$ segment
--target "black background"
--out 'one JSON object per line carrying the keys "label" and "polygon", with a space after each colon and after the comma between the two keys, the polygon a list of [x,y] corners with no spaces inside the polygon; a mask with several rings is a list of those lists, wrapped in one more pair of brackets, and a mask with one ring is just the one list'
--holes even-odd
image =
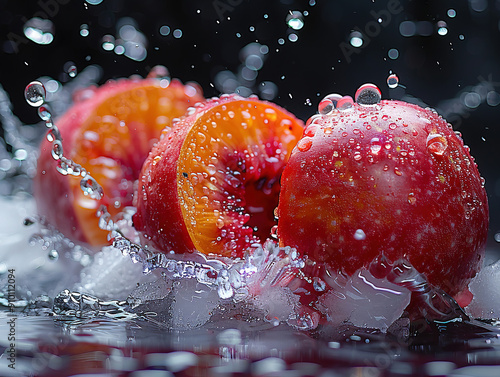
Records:
{"label": "black background", "polygon": [[[500,93],[500,1],[475,0],[465,1],[401,1],[391,0],[335,1],[251,0],[132,1],[104,0],[100,5],[91,5],[82,0],[11,1],[0,0],[0,83],[10,95],[16,115],[27,124],[38,122],[36,111],[25,103],[23,91],[27,83],[41,76],[49,76],[63,81],[69,79],[63,68],[68,61],[73,61],[80,72],[89,64],[99,64],[103,69],[102,81],[137,74],[144,76],[158,63],[167,66],[172,76],[182,80],[199,82],[207,97],[220,94],[212,85],[216,74],[223,69],[237,72],[240,63],[239,52],[248,43],[257,41],[269,47],[267,58],[256,82],[268,80],[277,84],[279,92],[274,101],[291,111],[304,120],[316,112],[316,106],[324,95],[334,92],[352,96],[361,83],[372,82],[379,86],[384,98],[404,98],[435,108],[461,131],[485,179],[490,202],[491,228],[489,243],[491,249],[500,249],[492,236],[500,230],[500,147],[499,106],[490,106],[483,97],[481,105],[468,109],[463,102],[464,95],[482,82],[490,81],[494,90]],[[140,62],[102,49],[102,37],[107,34],[117,35],[116,24],[122,17],[132,17],[148,41],[147,58]],[[55,25],[55,39],[48,45],[38,45],[24,37],[23,24],[38,12],[43,12]],[[374,14],[382,16],[394,3],[400,11],[384,19],[378,30],[347,58],[340,45],[349,42],[349,34],[357,28],[366,33],[367,25],[373,25]],[[399,32],[402,21],[428,21],[434,26],[430,35],[405,37]],[[307,11],[302,30],[292,31],[285,21],[288,11]],[[407,89],[389,90],[385,80],[391,71],[395,72]],[[182,37],[162,36],[159,31],[162,24],[183,31]],[[446,21],[448,33],[443,36],[437,33],[437,21]],[[80,35],[81,24],[88,24],[90,33],[86,38]],[[388,58],[388,51],[393,48],[399,51],[398,59]],[[289,42],[288,35],[294,31],[299,37],[296,42]],[[453,18],[446,14],[450,8],[457,12]],[[452,111],[447,103],[451,99],[457,107]],[[277,42],[279,38],[286,40],[283,46]]]}

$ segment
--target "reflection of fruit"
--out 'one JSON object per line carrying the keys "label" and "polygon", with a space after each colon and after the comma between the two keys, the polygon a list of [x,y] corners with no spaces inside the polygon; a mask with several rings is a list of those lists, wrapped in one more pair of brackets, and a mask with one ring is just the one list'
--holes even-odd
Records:
{"label": "reflection of fruit", "polygon": [[175,124],[156,146],[144,164],[138,185],[137,212],[134,218],[134,225],[162,251],[186,252],[196,250],[206,254],[213,253],[226,256],[241,256],[245,248],[258,239],[265,239],[274,223],[273,213],[278,201],[280,175],[293,147],[303,132],[302,122],[276,105],[254,99],[245,99],[234,94],[210,101],[189,116]]}
{"label": "reflection of fruit", "polygon": [[[454,296],[460,293],[479,269],[484,252],[488,226],[488,210],[486,193],[475,163],[461,140],[446,122],[433,111],[398,101],[383,101],[377,104],[365,105],[357,104],[349,98],[344,109],[331,110],[332,101],[327,100],[320,105],[320,112],[328,115],[317,115],[310,120],[283,173],[278,214],[278,232],[280,244],[294,247],[314,261],[325,263],[335,272],[342,271],[350,275],[382,253],[391,261],[404,257],[432,282]],[[331,99],[339,105],[343,99],[332,94]]]}
{"label": "reflection of fruit", "polygon": [[55,170],[57,162],[52,159],[50,143],[46,141],[42,143],[37,176],[34,181],[34,191],[40,215],[71,239],[95,245],[105,244],[107,232],[99,229],[96,211],[100,204],[107,205],[111,214],[118,213],[123,207],[132,205],[133,183],[137,179],[142,165],[154,143],[158,140],[162,129],[169,126],[173,118],[182,116],[188,108],[203,99],[194,86],[185,86],[174,80],[169,84],[166,79],[126,79],[110,82],[97,89],[88,89],[80,93],[80,97],[89,97],[78,102],[63,116],[56,123],[62,135],[66,156],[80,164],[92,174],[103,187],[105,196],[98,202],[84,195],[80,188],[80,180],[72,177],[64,177]]}

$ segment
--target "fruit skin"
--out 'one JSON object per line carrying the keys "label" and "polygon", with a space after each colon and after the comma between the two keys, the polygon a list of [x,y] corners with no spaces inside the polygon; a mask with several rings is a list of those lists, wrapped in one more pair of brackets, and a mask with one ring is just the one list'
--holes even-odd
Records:
{"label": "fruit skin", "polygon": [[316,115],[309,121],[303,137],[293,152],[283,173],[278,212],[278,234],[281,246],[291,246],[314,261],[326,265],[334,272],[341,271],[350,275],[382,253],[391,261],[404,257],[431,282],[455,297],[464,290],[482,265],[488,229],[488,207],[486,193],[477,167],[462,140],[436,112],[399,101],[383,101],[376,105],[364,106],[356,103],[346,110],[336,110],[327,116]]}
{"label": "fruit skin", "polygon": [[[144,240],[163,252],[185,253],[194,251],[231,257],[242,257],[245,250],[252,242],[261,241],[270,234],[270,229],[274,224],[274,210],[277,205],[279,190],[279,177],[293,147],[303,133],[303,123],[285,110],[274,104],[253,98],[244,98],[237,95],[223,95],[202,105],[175,124],[171,130],[163,134],[160,142],[154,147],[144,165],[139,179],[135,205],[138,209],[133,218],[135,228],[142,233]],[[249,205],[265,208],[261,213],[250,213]],[[217,156],[212,172],[206,162],[211,160]],[[198,176],[195,183],[189,183],[194,175]],[[258,234],[252,230],[253,225],[259,227]],[[236,235],[231,241],[230,232]],[[204,195],[207,202],[201,203]]]}
{"label": "fruit skin", "polygon": [[[68,111],[55,121],[62,137],[65,155],[83,166],[103,187],[105,195],[101,201],[96,201],[85,196],[80,188],[80,178],[60,174],[56,169],[57,163],[51,156],[52,144],[45,140],[41,143],[36,176],[33,182],[33,189],[39,214],[50,224],[71,240],[86,245],[98,246],[106,244],[107,232],[99,229],[96,211],[100,204],[106,205],[112,214],[119,212],[123,207],[132,205],[133,181],[137,179],[140,169],[152,146],[158,139],[163,128],[170,125],[173,118],[182,116],[189,107],[204,99],[199,92],[190,91],[188,96],[185,86],[175,79],[167,85],[167,81],[158,78],[136,79],[111,80],[101,87],[90,87],[75,94],[75,103]],[[106,119],[118,120],[110,125]],[[117,209],[114,204],[117,199],[120,204]],[[118,188],[121,182],[127,188]]]}

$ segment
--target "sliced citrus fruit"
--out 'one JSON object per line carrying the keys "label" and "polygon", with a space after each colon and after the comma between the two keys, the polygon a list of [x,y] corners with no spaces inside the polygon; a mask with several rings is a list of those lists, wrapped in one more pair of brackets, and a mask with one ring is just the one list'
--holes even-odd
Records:
{"label": "sliced citrus fruit", "polygon": [[107,232],[99,228],[96,212],[101,204],[107,205],[110,214],[116,214],[126,206],[132,205],[134,182],[138,176],[142,165],[152,147],[158,140],[163,129],[170,126],[173,119],[182,116],[188,108],[203,99],[198,89],[193,85],[184,85],[175,79],[170,83],[167,79],[150,78],[146,79],[124,79],[109,82],[91,92],[90,97],[76,104],[62,117],[56,121],[64,141],[65,155],[83,166],[103,186],[104,196],[99,202],[84,195],[80,187],[80,180],[72,177],[66,178],[56,172],[56,163],[51,156],[51,145],[46,141],[42,143],[37,176],[34,183],[34,190],[40,214],[69,238],[96,246],[106,243]]}
{"label": "sliced citrus fruit", "polygon": [[145,163],[139,179],[137,199],[137,212],[134,218],[134,225],[162,251],[186,252],[197,250],[205,254],[214,254],[232,257],[241,257],[243,253],[252,243],[267,238],[274,223],[274,210],[278,202],[280,175],[294,146],[303,133],[303,124],[291,114],[276,105],[253,98],[248,99],[235,95],[227,95],[210,101],[187,117],[176,123],[155,147]]}

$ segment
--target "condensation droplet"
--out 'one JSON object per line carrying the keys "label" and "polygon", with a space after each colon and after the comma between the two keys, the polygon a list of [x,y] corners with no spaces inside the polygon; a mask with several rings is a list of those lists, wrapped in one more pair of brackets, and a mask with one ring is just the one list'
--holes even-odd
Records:
{"label": "condensation droplet", "polygon": [[298,142],[297,147],[299,151],[304,152],[310,149],[312,145],[312,139],[309,137],[304,137]]}
{"label": "condensation droplet", "polygon": [[370,148],[371,152],[376,155],[379,153],[382,148],[382,144],[379,138],[375,137],[371,139],[371,143]]}
{"label": "condensation droplet", "polygon": [[440,134],[434,134],[432,133],[428,135],[426,143],[427,149],[430,152],[435,155],[439,155],[439,156],[443,155],[447,148],[448,144],[446,138]]}
{"label": "condensation droplet", "polygon": [[358,88],[355,94],[355,100],[358,104],[363,105],[373,105],[379,103],[381,100],[381,92],[379,88],[375,85],[370,83],[366,83]]}
{"label": "condensation droplet", "polygon": [[37,81],[33,81],[26,86],[24,94],[25,98],[29,105],[35,107],[39,107],[44,103],[45,99],[46,92],[45,88],[41,82]]}
{"label": "condensation droplet", "polygon": [[364,231],[361,229],[357,229],[354,234],[354,238],[357,240],[362,240],[366,239],[366,235]]}

